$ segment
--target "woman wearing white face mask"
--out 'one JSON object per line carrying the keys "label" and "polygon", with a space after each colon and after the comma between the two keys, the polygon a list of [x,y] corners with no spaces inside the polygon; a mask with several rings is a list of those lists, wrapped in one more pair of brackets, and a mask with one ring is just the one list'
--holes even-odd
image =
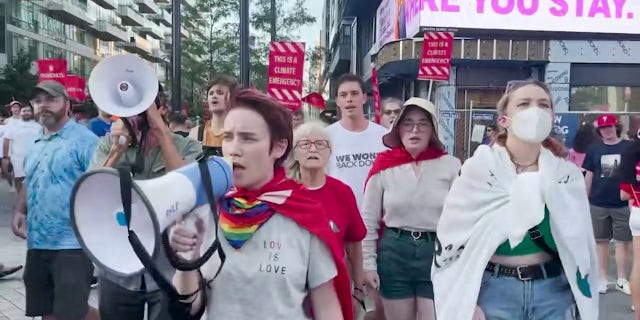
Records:
{"label": "woman wearing white face mask", "polygon": [[553,119],[552,100],[548,87],[538,81],[521,81],[514,84],[498,103],[499,124],[507,129],[492,147],[480,146],[473,157],[466,161],[446,200],[437,231],[438,241],[432,274],[438,319],[480,320],[537,319],[554,320],[581,319],[585,320],[598,319],[598,301],[597,282],[599,278],[595,243],[583,176],[577,167],[563,158],[564,147],[550,137]]}

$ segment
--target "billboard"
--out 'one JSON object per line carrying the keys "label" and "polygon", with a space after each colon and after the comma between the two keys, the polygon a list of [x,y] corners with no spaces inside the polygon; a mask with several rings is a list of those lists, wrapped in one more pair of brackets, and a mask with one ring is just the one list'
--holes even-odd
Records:
{"label": "billboard", "polygon": [[468,29],[563,32],[619,34],[640,35],[640,15],[639,0],[626,1],[600,0],[492,0],[402,0],[404,9],[402,13],[408,35],[418,33],[421,27]]}

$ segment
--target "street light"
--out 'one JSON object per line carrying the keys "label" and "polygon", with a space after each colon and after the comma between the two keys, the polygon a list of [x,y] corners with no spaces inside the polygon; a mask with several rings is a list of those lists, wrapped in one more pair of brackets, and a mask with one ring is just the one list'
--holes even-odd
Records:
{"label": "street light", "polygon": [[172,3],[172,61],[171,102],[171,108],[174,113],[180,113],[182,101],[181,94],[181,72],[180,74],[181,65],[181,0],[173,0]]}
{"label": "street light", "polygon": [[249,55],[250,51],[249,38],[249,0],[240,0],[240,20],[239,24],[240,42],[240,78],[241,82],[245,87],[250,85],[250,64]]}

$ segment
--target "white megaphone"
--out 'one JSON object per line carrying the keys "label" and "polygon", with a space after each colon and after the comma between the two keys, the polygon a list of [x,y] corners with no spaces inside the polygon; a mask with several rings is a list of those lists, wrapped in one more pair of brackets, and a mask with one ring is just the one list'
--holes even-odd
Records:
{"label": "white megaphone", "polygon": [[[120,190],[120,176],[116,169],[102,168],[87,172],[75,182],[71,198],[71,224],[84,251],[97,266],[111,273],[123,275],[130,275],[143,271],[144,267],[128,240],[127,222],[124,214]],[[204,188],[198,163],[193,163],[177,170],[172,171],[161,177],[148,180],[134,180],[132,184],[130,229],[135,232],[147,253],[154,259],[160,249],[161,237],[162,232],[179,218],[198,207],[209,204]],[[228,161],[221,157],[212,157],[206,160],[212,183],[213,196],[218,200],[232,187],[232,169]]]}
{"label": "white megaphone", "polygon": [[159,89],[157,77],[153,69],[137,56],[132,54],[122,54],[108,57],[102,60],[95,66],[90,75],[89,80],[89,89],[91,97],[98,108],[110,114],[122,117],[129,117],[137,115],[143,112],[150,107],[156,98]]}

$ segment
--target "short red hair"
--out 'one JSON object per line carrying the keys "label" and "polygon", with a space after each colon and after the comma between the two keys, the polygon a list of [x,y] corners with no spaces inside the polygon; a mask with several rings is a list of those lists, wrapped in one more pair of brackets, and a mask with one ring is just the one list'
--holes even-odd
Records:
{"label": "short red hair", "polygon": [[240,89],[232,99],[231,103],[230,110],[240,107],[244,107],[256,112],[264,119],[267,124],[270,136],[270,148],[272,149],[276,141],[284,140],[288,141],[285,153],[275,161],[274,167],[279,167],[284,163],[292,149],[293,133],[291,111],[274,99],[266,94],[255,89]]}

